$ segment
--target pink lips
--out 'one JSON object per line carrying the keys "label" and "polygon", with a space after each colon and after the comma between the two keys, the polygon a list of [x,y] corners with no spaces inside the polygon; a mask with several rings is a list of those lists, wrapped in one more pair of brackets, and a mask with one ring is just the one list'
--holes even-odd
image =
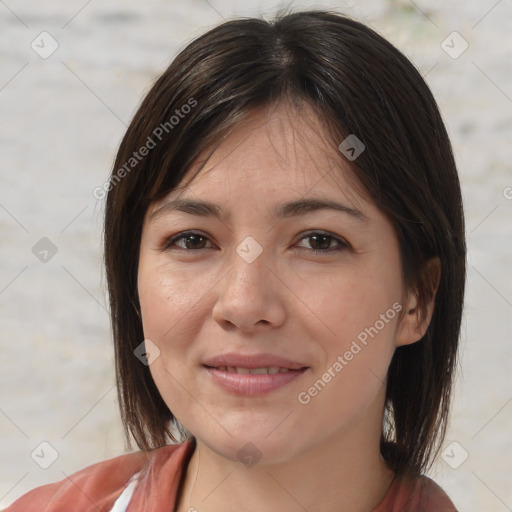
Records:
{"label": "pink lips", "polygon": [[[248,355],[229,353],[210,358],[204,362],[204,367],[213,381],[227,391],[240,395],[253,396],[264,394],[280,388],[294,380],[304,373],[309,367],[296,361],[269,354],[260,354]],[[273,373],[247,373],[258,368],[270,368]],[[239,367],[243,373],[236,373]]]}
{"label": "pink lips", "polygon": [[307,366],[299,362],[286,358],[270,354],[248,354],[226,353],[203,361],[204,365],[212,367],[220,367],[224,366],[229,367],[240,367],[254,369],[252,368],[272,367],[289,368],[287,369],[298,370]]}
{"label": "pink lips", "polygon": [[215,382],[228,391],[240,395],[253,396],[268,393],[281,387],[295,379],[307,370],[307,367],[300,370],[290,370],[286,373],[264,374],[242,374],[232,373],[214,368],[206,368],[209,374]]}

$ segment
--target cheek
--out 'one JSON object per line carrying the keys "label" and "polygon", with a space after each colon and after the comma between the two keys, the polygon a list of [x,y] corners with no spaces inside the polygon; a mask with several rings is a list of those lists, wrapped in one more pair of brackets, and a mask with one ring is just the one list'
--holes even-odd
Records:
{"label": "cheek", "polygon": [[322,345],[323,353],[322,362],[304,385],[297,400],[311,418],[315,418],[333,432],[362,417],[366,411],[384,391],[387,371],[394,352],[398,315],[399,301],[392,302],[387,293],[379,293],[378,288],[373,288],[373,294],[364,294],[362,288],[358,288],[357,293],[346,294],[340,293],[337,300],[331,300],[326,303],[325,317],[336,334],[320,337],[316,340]]}
{"label": "cheek", "polygon": [[[322,347],[323,357],[311,380],[312,390],[304,390],[311,398],[319,396],[313,400],[324,413],[343,416],[349,409],[363,407],[369,403],[384,383],[389,365],[395,349],[399,315],[402,305],[400,269],[393,266],[373,265],[371,272],[361,270],[334,275],[328,284],[321,285],[322,293],[310,291],[310,299],[322,322],[317,322],[314,335],[317,343]],[[333,402],[340,403],[340,408],[332,410],[325,405]]]}
{"label": "cheek", "polygon": [[174,331],[178,331],[186,322],[187,316],[198,307],[210,287],[202,280],[195,279],[185,271],[178,272],[166,264],[150,267],[149,262],[147,266],[141,266],[139,273],[139,296],[144,332],[146,337],[158,343],[163,342]]}
{"label": "cheek", "polygon": [[138,285],[144,337],[152,341],[159,348],[159,355],[151,364],[149,368],[153,379],[164,401],[177,418],[187,417],[187,411],[194,407],[194,403],[189,394],[183,392],[183,384],[189,382],[190,358],[190,342],[199,335],[200,322],[194,321],[202,304],[201,299],[210,287],[205,287],[190,275],[185,272],[178,272],[166,264],[153,264],[147,259],[139,265]]}
{"label": "cheek", "polygon": [[[379,330],[385,330],[387,335],[396,329],[396,305],[394,310],[392,305],[402,301],[400,277],[391,270],[379,273],[375,272],[370,273],[358,271],[334,273],[327,279],[316,287],[303,287],[302,294],[309,297],[308,301],[312,312],[318,313],[318,317],[323,325],[323,335],[318,338],[328,340],[328,345],[341,350],[349,342],[377,322]],[[382,321],[385,321],[386,329],[382,329]],[[386,315],[384,320],[380,320],[382,315]]]}

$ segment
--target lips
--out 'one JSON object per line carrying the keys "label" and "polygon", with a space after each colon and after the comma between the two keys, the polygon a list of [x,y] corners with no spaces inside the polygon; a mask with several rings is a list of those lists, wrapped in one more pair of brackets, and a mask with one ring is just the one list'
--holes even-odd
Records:
{"label": "lips", "polygon": [[203,364],[209,376],[215,383],[226,391],[238,395],[253,396],[265,394],[280,388],[300,377],[309,367],[300,362],[269,354],[257,354],[249,355],[229,353],[220,355],[206,360]]}
{"label": "lips", "polygon": [[252,368],[227,366],[221,366],[216,368],[220,371],[225,371],[229,373],[244,374],[258,375],[259,374],[270,374],[283,373],[297,370],[292,370],[288,368],[272,367]]}
{"label": "lips", "polygon": [[[309,367],[298,361],[276,355],[268,354],[248,354],[226,353],[208,359],[203,362],[205,366],[213,368],[221,368],[226,370],[235,369],[237,373],[243,373],[243,369],[255,370],[260,369],[273,370],[265,373],[277,373],[282,370],[298,370]],[[237,371],[242,368],[242,372]],[[279,370],[275,371],[276,367]],[[235,371],[230,372],[235,374]]]}

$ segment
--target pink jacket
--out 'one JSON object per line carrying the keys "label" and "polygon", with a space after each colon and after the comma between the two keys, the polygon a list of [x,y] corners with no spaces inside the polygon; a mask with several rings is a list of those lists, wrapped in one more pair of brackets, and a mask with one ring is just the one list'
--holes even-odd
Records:
{"label": "pink jacket", "polygon": [[[116,509],[128,512],[172,512],[175,507],[179,484],[185,468],[193,451],[191,442],[171,445],[147,452],[137,452],[123,455],[90,466],[61,481],[36,488],[22,496],[7,508],[5,512],[25,512],[29,511],[46,512],[110,512],[116,503]],[[396,479],[383,500],[372,512],[457,512],[453,504],[440,487],[426,476],[414,480]],[[138,480],[129,485],[130,481],[135,474]],[[123,501],[129,501],[128,505],[121,506]]]}

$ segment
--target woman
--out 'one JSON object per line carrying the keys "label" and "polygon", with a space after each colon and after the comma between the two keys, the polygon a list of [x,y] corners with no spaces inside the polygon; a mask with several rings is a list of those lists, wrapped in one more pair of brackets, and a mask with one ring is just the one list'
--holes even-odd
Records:
{"label": "woman", "polygon": [[235,510],[407,511],[455,511],[455,507],[443,490],[424,475],[445,434],[462,312],[465,276],[464,222],[459,181],[448,137],[432,94],[412,64],[388,42],[366,26],[336,13],[305,10],[272,20],[243,19],[226,22],[194,40],[175,59],[146,96],[122,140],[110,180],[100,192],[106,193],[105,256],[116,356],[116,371],[122,417],[129,442],[131,436],[141,450],[85,468],[68,479],[30,491],[6,510],[22,510],[205,511]]}

